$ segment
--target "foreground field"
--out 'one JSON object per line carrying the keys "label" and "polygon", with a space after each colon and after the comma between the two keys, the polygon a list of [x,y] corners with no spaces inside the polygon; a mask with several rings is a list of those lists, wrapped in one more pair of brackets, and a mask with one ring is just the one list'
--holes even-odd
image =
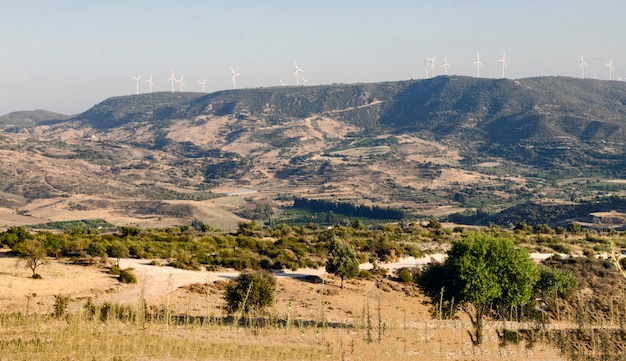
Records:
{"label": "foreground field", "polygon": [[[470,326],[465,320],[433,320],[422,296],[411,286],[404,286],[389,280],[370,281],[356,280],[348,282],[343,290],[339,288],[339,280],[322,273],[317,277],[278,277],[278,300],[269,311],[262,326],[249,320],[240,324],[224,316],[222,295],[224,280],[208,272],[195,272],[197,278],[185,277],[168,267],[153,267],[169,278],[160,291],[143,292],[151,287],[146,281],[130,286],[121,286],[100,267],[71,265],[55,261],[41,268],[42,280],[29,279],[27,270],[16,264],[16,258],[0,257],[0,283],[4,289],[1,306],[4,311],[0,319],[0,360],[168,360],[409,360],[482,360],[491,359],[514,360],[561,360],[560,352],[545,344],[537,343],[532,346],[525,341],[502,346],[496,332],[502,325],[495,323],[488,323],[485,344],[479,348],[472,346],[466,332]],[[93,306],[112,300],[123,301],[126,305],[123,312],[92,315],[83,311],[88,298]],[[53,317],[56,295],[69,296],[69,312],[60,317]],[[151,317],[138,317],[147,312]],[[145,300],[147,308],[139,307]]]}

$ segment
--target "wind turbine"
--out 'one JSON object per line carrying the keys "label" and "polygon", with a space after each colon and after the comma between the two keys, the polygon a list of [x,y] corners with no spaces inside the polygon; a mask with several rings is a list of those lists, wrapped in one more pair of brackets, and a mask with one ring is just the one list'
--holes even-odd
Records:
{"label": "wind turbine", "polygon": [[431,57],[433,58],[426,57],[426,74],[428,77],[428,65],[430,65],[431,73],[430,72],[430,77],[434,77],[434,67],[435,69],[434,63],[436,56]]}
{"label": "wind turbine", "polygon": [[305,86],[307,81],[309,81],[303,77],[301,77],[302,82],[302,86]]}
{"label": "wind turbine", "polygon": [[444,55],[444,63],[440,66],[444,68],[444,75],[448,75],[448,69],[452,68],[451,67],[448,63],[447,60],[447,56]]}
{"label": "wind turbine", "polygon": [[582,53],[581,52],[579,66],[581,69],[581,78],[583,79],[585,78],[584,73],[584,67],[588,65],[584,60]]}
{"label": "wind turbine", "polygon": [[147,82],[149,86],[149,92],[152,93],[154,85],[153,80],[153,74],[151,74],[150,78],[145,80],[145,82]]}
{"label": "wind turbine", "polygon": [[198,81],[197,83],[201,85],[201,92],[203,92],[204,94],[205,90],[205,86],[206,80],[202,80],[204,81]]}
{"label": "wind turbine", "polygon": [[613,59],[611,56],[609,63],[604,65],[607,66],[609,70],[609,80],[612,80],[612,75],[614,71],[614,70],[612,63]]}
{"label": "wind turbine", "polygon": [[232,65],[230,68],[232,76],[231,81],[233,84],[233,89],[236,89],[236,77],[241,75],[240,74],[236,73],[232,67]]}
{"label": "wind turbine", "polygon": [[171,70],[171,75],[169,79],[166,81],[171,82],[171,90],[173,94],[174,92],[174,82],[176,81],[176,77],[175,79],[173,68]]}
{"label": "wind turbine", "polygon": [[279,79],[281,86],[285,86],[288,84],[286,84],[281,80],[283,79]]}
{"label": "wind turbine", "polygon": [[180,79],[175,79],[176,82],[179,83],[179,91],[182,92],[185,86],[183,79],[184,78],[184,74],[182,74]]}
{"label": "wind turbine", "polygon": [[502,78],[505,78],[505,71],[507,68],[505,58],[505,52],[503,52],[503,54],[502,58],[498,60],[501,63],[502,67]]}
{"label": "wind turbine", "polygon": [[474,63],[477,67],[477,77],[480,78],[480,67],[484,66],[483,65],[480,60],[479,52],[477,52],[477,57]]}
{"label": "wind turbine", "polygon": [[138,94],[139,90],[139,80],[141,79],[141,75],[139,76],[131,76],[132,79],[136,81],[136,94]]}
{"label": "wind turbine", "polygon": [[300,85],[300,72],[301,72],[305,71],[298,67],[298,66],[295,60],[294,61],[295,71],[293,75],[295,78],[296,76],[296,85]]}

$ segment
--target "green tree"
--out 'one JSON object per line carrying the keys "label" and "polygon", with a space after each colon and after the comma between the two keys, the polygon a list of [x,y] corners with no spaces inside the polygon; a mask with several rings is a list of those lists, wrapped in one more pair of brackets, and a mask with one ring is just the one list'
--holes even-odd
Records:
{"label": "green tree", "polygon": [[580,233],[582,229],[582,227],[579,223],[575,222],[572,222],[567,225],[567,231],[571,233],[576,234]]}
{"label": "green tree", "polygon": [[120,258],[122,258],[129,257],[130,253],[128,247],[123,243],[119,241],[114,241],[114,242],[110,244],[107,248],[107,253],[109,257],[112,257],[116,259],[116,263],[119,267]]}
{"label": "green tree", "polygon": [[239,311],[247,313],[252,310],[261,311],[274,302],[276,289],[276,279],[272,274],[266,271],[244,271],[237,279],[228,283],[226,287],[224,298],[226,302],[226,310],[230,315]]}
{"label": "green tree", "polygon": [[353,247],[345,241],[335,236],[331,240],[329,245],[328,256],[325,269],[329,273],[337,275],[341,278],[341,288],[344,288],[344,278],[353,278],[357,276],[359,271],[359,262]]}
{"label": "green tree", "polygon": [[439,305],[442,299],[449,303],[456,302],[469,317],[473,327],[473,332],[468,331],[474,345],[482,345],[484,322],[495,310],[516,308],[528,303],[534,294],[534,288],[539,276],[537,268],[526,249],[516,247],[510,239],[483,233],[470,233],[463,238],[454,242],[444,263],[431,265],[418,277],[417,282],[433,305]]}
{"label": "green tree", "polygon": [[94,257],[99,257],[104,259],[107,255],[107,251],[106,246],[102,243],[104,242],[97,241],[93,241],[86,247],[86,252],[89,256]]}
{"label": "green tree", "polygon": [[563,271],[556,269],[549,268],[545,266],[539,266],[539,278],[535,286],[535,294],[539,297],[541,297],[551,310],[555,310],[558,306],[556,302],[556,298],[564,298],[570,295],[573,290],[577,287],[577,282],[573,275],[569,272]]}
{"label": "green tree", "polygon": [[125,238],[126,237],[133,237],[137,236],[141,233],[141,229],[138,227],[127,225],[128,226],[124,226],[120,227],[121,236]]}
{"label": "green tree", "polygon": [[0,242],[6,245],[11,248],[12,248],[17,244],[26,240],[34,238],[32,234],[23,226],[13,226],[0,234]]}
{"label": "green tree", "polygon": [[38,239],[27,239],[15,245],[14,250],[20,258],[22,258],[26,261],[26,265],[32,272],[32,278],[42,278],[36,271],[38,267],[48,262],[46,250],[42,241]]}

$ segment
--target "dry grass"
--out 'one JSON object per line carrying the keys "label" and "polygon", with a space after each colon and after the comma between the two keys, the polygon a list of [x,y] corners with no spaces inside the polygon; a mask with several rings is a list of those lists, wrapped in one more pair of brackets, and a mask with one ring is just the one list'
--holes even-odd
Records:
{"label": "dry grass", "polygon": [[368,330],[363,328],[274,327],[258,328],[241,328],[231,325],[208,324],[203,326],[196,324],[168,325],[161,323],[138,325],[116,321],[100,322],[74,316],[59,320],[32,316],[26,317],[9,316],[1,319],[0,360],[30,360],[37,359],[86,361],[99,360],[194,360],[202,359],[223,360],[406,360],[485,360],[490,359],[513,360],[559,360],[558,355],[551,349],[539,344],[530,350],[522,344],[501,348],[494,337],[489,337],[482,348],[473,347],[466,342],[462,324],[453,322],[425,322],[417,328],[387,328],[380,340],[368,341]]}
{"label": "dry grass", "polygon": [[[262,327],[242,327],[228,321],[223,312],[223,280],[209,283],[207,289],[199,285],[178,288],[165,298],[155,299],[148,303],[149,310],[168,310],[178,321],[120,321],[112,319],[105,321],[87,317],[82,310],[84,295],[89,294],[97,305],[112,296],[104,291],[114,288],[115,282],[99,268],[75,266],[54,262],[41,268],[42,280],[30,280],[26,270],[15,266],[15,258],[0,258],[0,281],[10,292],[2,292],[3,312],[0,316],[0,361],[37,359],[85,361],[100,360],[328,360],[482,360],[491,359],[514,360],[559,360],[559,353],[552,348],[540,343],[529,349],[524,342],[500,348],[496,330],[500,326],[494,323],[488,324],[485,343],[481,348],[472,347],[466,332],[470,325],[463,320],[441,321],[432,320],[423,299],[413,288],[390,281],[350,281],[342,291],[338,280],[324,275],[325,283],[313,283],[310,278],[306,280],[279,278],[278,300],[265,317],[266,325]],[[60,318],[51,317],[55,294],[71,296],[70,313]],[[128,305],[137,312],[141,311],[136,300]],[[29,299],[24,296],[34,292],[38,295]],[[115,292],[127,292],[127,288],[121,288]],[[124,287],[146,287],[140,284]]]}

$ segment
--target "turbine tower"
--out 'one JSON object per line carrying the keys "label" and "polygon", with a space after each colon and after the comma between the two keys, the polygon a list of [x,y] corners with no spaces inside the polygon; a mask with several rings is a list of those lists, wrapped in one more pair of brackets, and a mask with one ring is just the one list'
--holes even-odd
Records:
{"label": "turbine tower", "polygon": [[294,61],[295,71],[293,75],[295,78],[296,76],[296,85],[300,85],[300,72],[301,72],[305,71],[298,67],[298,66],[295,60]]}
{"label": "turbine tower", "polygon": [[141,79],[141,75],[139,76],[131,76],[132,79],[135,80],[136,84],[136,94],[140,93],[139,92],[139,80]]}
{"label": "turbine tower", "polygon": [[447,60],[447,56],[444,55],[444,62],[441,66],[443,69],[444,67],[444,75],[448,75],[448,69],[449,69],[452,67],[448,64]]}
{"label": "turbine tower", "polygon": [[430,77],[434,77],[434,71],[435,67],[434,62],[436,58],[436,56],[431,57],[433,58],[426,57],[426,74],[428,78],[428,68],[430,67],[431,72],[430,73]]}
{"label": "turbine tower", "polygon": [[609,80],[612,80],[612,75],[614,71],[614,70],[612,63],[613,59],[611,56],[609,63],[604,65],[607,66],[609,70]]}
{"label": "turbine tower", "polygon": [[197,83],[201,85],[201,92],[205,93],[203,92],[205,92],[205,88],[206,80],[202,80],[204,81],[197,81]]}
{"label": "turbine tower", "polygon": [[502,58],[498,60],[501,64],[502,68],[502,78],[505,78],[505,71],[507,68],[505,58],[505,52],[503,52],[503,54]]}
{"label": "turbine tower", "polygon": [[477,57],[474,63],[477,67],[477,77],[480,78],[480,67],[483,67],[483,65],[480,60],[479,52],[477,52]]}
{"label": "turbine tower", "polygon": [[184,74],[182,74],[180,79],[175,79],[176,82],[179,83],[179,91],[182,92],[185,86],[183,79],[184,78]]}
{"label": "turbine tower", "polygon": [[581,78],[583,79],[585,78],[584,71],[584,67],[588,65],[584,60],[582,53],[581,52],[579,66],[581,69]]}
{"label": "turbine tower", "polygon": [[146,83],[147,81],[149,88],[149,92],[152,93],[154,85],[153,80],[153,74],[151,74],[150,78],[145,80]]}
{"label": "turbine tower", "polygon": [[305,86],[307,81],[309,81],[303,77],[302,78],[301,76],[302,86]]}
{"label": "turbine tower", "polygon": [[171,82],[171,90],[173,94],[174,92],[174,82],[176,81],[176,77],[175,79],[173,68],[171,70],[171,75],[169,79],[166,81]]}
{"label": "turbine tower", "polygon": [[241,75],[240,74],[236,73],[232,67],[232,65],[230,68],[232,76],[231,81],[233,84],[233,89],[236,89],[236,77]]}

